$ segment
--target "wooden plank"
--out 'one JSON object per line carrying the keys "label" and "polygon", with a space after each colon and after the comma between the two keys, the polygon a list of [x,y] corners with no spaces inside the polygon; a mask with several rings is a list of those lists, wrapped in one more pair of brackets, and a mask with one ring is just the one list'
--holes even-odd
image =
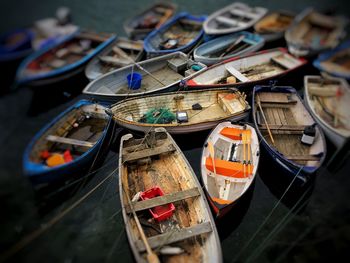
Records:
{"label": "wooden plank", "polygon": [[75,139],[68,138],[56,136],[54,135],[48,135],[46,138],[46,140],[58,143],[74,145],[79,146],[91,148],[96,144],[93,142],[83,141]]}
{"label": "wooden plank", "polygon": [[176,150],[173,144],[171,143],[166,143],[168,144],[164,144],[158,147],[144,149],[142,150],[129,153],[124,153],[123,156],[123,162],[129,162],[144,158],[162,154],[172,152]]}
{"label": "wooden plank", "polygon": [[[271,130],[276,130],[293,131],[304,131],[306,125],[283,125],[269,124],[270,131]],[[265,126],[264,124],[259,127],[260,130],[267,130],[266,124]]]}
{"label": "wooden plank", "polygon": [[[158,247],[181,241],[182,241],[195,236],[207,233],[212,232],[212,227],[210,222],[203,222],[205,223],[198,224],[194,226],[183,228],[179,230],[180,229],[174,229],[173,231],[167,232],[166,233],[154,236],[147,239],[149,244],[152,249],[158,248]],[[139,252],[141,252],[145,251],[145,247],[142,241],[139,239],[136,243],[136,247],[138,248]]]}
{"label": "wooden plank", "polygon": [[248,82],[249,80],[249,79],[236,69],[233,66],[225,65],[225,69],[232,75],[242,82]]}
{"label": "wooden plank", "polygon": [[[200,193],[197,187],[190,189],[165,195],[142,201],[134,202],[133,203],[133,207],[136,212],[139,211],[145,210],[153,207],[163,205],[174,202],[182,200],[189,198],[195,197],[200,195]],[[131,213],[130,205],[126,205],[125,209],[127,213]]]}
{"label": "wooden plank", "polygon": [[288,156],[289,155],[285,156],[284,157],[290,160],[297,161],[319,161],[320,159],[320,157],[312,155],[296,155]]}

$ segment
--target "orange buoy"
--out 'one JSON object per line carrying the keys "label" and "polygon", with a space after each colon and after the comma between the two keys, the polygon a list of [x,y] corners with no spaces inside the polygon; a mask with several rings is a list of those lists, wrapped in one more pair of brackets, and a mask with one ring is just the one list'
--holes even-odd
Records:
{"label": "orange buoy", "polygon": [[62,154],[55,153],[51,155],[46,161],[47,166],[52,167],[53,167],[64,164],[65,162],[64,158]]}

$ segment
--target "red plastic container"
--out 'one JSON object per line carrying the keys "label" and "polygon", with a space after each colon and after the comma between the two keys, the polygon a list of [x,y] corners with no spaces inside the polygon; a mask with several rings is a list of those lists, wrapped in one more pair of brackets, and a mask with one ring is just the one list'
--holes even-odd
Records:
{"label": "red plastic container", "polygon": [[[157,222],[163,221],[172,216],[173,212],[174,210],[175,212],[175,206],[171,203],[163,205],[154,207],[150,209],[149,210],[153,217]],[[160,196],[163,196],[164,194],[160,187],[156,186],[154,187],[141,193],[140,198],[143,200],[145,200]]]}

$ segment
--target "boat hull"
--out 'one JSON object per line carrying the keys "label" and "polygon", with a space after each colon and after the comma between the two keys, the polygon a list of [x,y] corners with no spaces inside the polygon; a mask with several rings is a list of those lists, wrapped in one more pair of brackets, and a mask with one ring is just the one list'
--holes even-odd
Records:
{"label": "boat hull", "polygon": [[44,188],[50,185],[55,185],[67,181],[76,179],[85,174],[87,171],[92,172],[102,163],[107,153],[115,131],[113,122],[110,117],[101,136],[91,149],[86,152],[74,160],[65,164],[50,168],[46,166],[32,162],[29,157],[34,147],[39,141],[45,139],[41,137],[58,121],[64,119],[65,115],[72,111],[74,109],[86,105],[94,104],[86,100],[82,100],[77,103],[63,112],[37,133],[26,148],[23,157],[23,173],[25,177],[29,179],[35,189],[39,189]]}
{"label": "boat hull", "polygon": [[17,71],[16,77],[16,81],[18,85],[37,86],[43,86],[53,84],[72,77],[77,75],[83,71],[87,63],[96,55],[103,51],[109,44],[115,40],[116,36],[113,36],[100,43],[92,52],[86,55],[77,61],[57,69],[51,70],[47,72],[42,72],[31,74],[26,74],[26,72],[28,65],[39,58],[48,54],[55,48],[65,44],[79,36],[80,31],[76,31],[76,32],[67,36],[63,37],[52,45],[46,46],[45,48],[41,49],[28,57],[21,63]]}
{"label": "boat hull", "polygon": [[[156,184],[164,189],[169,193],[177,192],[178,187],[183,191],[194,187],[198,189],[199,195],[189,204],[186,199],[191,197],[183,198],[181,202],[174,203],[175,207],[176,219],[174,219],[175,215],[172,215],[164,221],[165,226],[171,222],[171,224],[176,224],[179,231],[183,230],[182,221],[184,216],[188,215],[192,209],[202,220],[191,220],[187,221],[186,225],[193,226],[198,226],[203,223],[211,225],[211,231],[201,234],[206,236],[200,243],[201,262],[222,262],[221,246],[219,238],[211,212],[204,193],[195,174],[187,160],[172,138],[162,136],[162,140],[166,143],[171,142],[170,146],[174,147],[175,151],[171,153],[158,155],[155,159],[149,157],[150,162],[146,164],[137,162],[127,163],[128,154],[127,145],[132,148],[131,154],[137,152],[135,145],[137,145],[139,149],[149,141],[146,137],[140,142],[132,142],[134,139],[130,133],[121,138],[119,160],[119,190],[122,207],[122,213],[128,240],[136,262],[147,262],[144,251],[140,250],[139,245],[141,241],[139,235],[140,230],[135,227],[135,216],[126,209],[130,202],[126,195],[130,195],[134,196],[134,191],[145,191],[147,188]],[[193,243],[187,243],[189,238],[193,242],[197,242],[196,239],[202,239],[199,235],[194,234],[182,240],[180,236],[176,244],[191,250],[191,252],[199,250],[193,246]],[[141,181],[140,185],[131,178],[135,172],[140,173],[144,166],[152,166],[152,173],[158,174],[157,178],[148,178],[148,174],[143,174],[142,178],[136,180]],[[198,261],[197,253],[191,253],[181,254],[168,255],[168,258],[172,256],[184,262],[191,261]],[[157,135],[164,134],[165,129],[161,128],[157,128],[144,135],[152,138],[157,146]],[[174,243],[170,234],[165,241],[153,244],[154,251],[158,253],[160,246]],[[159,167],[157,162],[167,163],[170,157],[171,161],[166,168]],[[148,240],[158,236],[153,234],[152,236],[146,235]],[[183,208],[182,203],[186,204],[187,210]],[[162,226],[162,222],[158,222],[155,226],[159,225]],[[176,180],[177,175],[181,177]],[[193,233],[188,230],[188,234]],[[171,185],[175,183],[176,187]],[[186,183],[183,183],[185,179]]]}
{"label": "boat hull", "polygon": [[[163,127],[171,134],[184,134],[197,132],[211,129],[224,120],[217,120],[219,121],[214,121],[191,125],[178,127]],[[115,120],[116,123],[120,126],[125,128],[126,129],[134,130],[140,132],[145,132],[147,133],[150,129],[150,127],[146,126],[147,127],[136,125],[130,124],[122,122]],[[245,113],[232,117],[225,119],[225,120],[229,121],[236,122],[240,121],[249,117],[249,112],[245,112]]]}
{"label": "boat hull", "polygon": [[[288,159],[280,152],[274,147],[269,144],[266,139],[261,132],[259,128],[257,117],[257,106],[255,105],[256,97],[259,92],[271,92],[272,89],[275,93],[282,92],[286,92],[291,94],[295,94],[301,102],[301,99],[294,88],[290,87],[281,87],[261,86],[255,86],[253,94],[253,118],[255,127],[259,137],[261,140],[262,147],[278,169],[286,176],[287,180],[293,180],[297,184],[301,186],[307,183],[312,180],[318,169],[324,161],[327,153],[326,150],[326,143],[324,135],[320,127],[316,127],[316,138],[319,138],[322,152],[322,155],[319,160],[317,165],[313,166],[301,165]],[[309,117],[313,119],[311,114],[309,112],[310,116]],[[304,106],[305,110],[308,109]]]}
{"label": "boat hull", "polygon": [[[342,134],[330,125],[323,120],[316,112],[311,103],[310,98],[308,86],[308,81],[313,78],[317,78],[317,76],[305,76],[304,79],[304,98],[305,104],[308,109],[310,113],[321,127],[325,134],[329,139],[338,149],[342,148],[342,147],[350,137],[349,136],[345,136],[345,134]],[[339,85],[343,85],[343,86],[345,90],[349,89],[349,87],[344,79],[339,79]]]}
{"label": "boat hull", "polygon": [[[243,31],[238,33],[214,39],[214,40],[204,43],[194,50],[194,60],[202,63],[207,65],[211,65],[237,56],[245,55],[258,50],[264,46],[264,40],[260,36],[247,32]],[[226,49],[236,41],[240,36],[244,36],[242,42],[250,44],[249,47],[242,50],[226,56],[220,57],[209,57],[202,53],[209,53],[210,50],[221,49]]]}
{"label": "boat hull", "polygon": [[[139,62],[137,65],[132,65],[119,69],[113,71],[104,75],[88,84],[83,91],[83,93],[100,101],[114,102],[114,103],[130,97],[138,97],[148,95],[174,91],[178,90],[178,84],[192,76],[205,70],[206,66],[201,63],[195,62],[187,57],[187,55],[181,52],[173,53]],[[178,60],[186,63],[186,67],[193,64],[196,64],[202,68],[196,72],[192,73],[188,76],[183,76],[166,64],[173,60],[176,61]],[[132,72],[137,72],[143,76],[142,84],[140,89],[134,90],[127,88],[127,75]],[[157,82],[155,82],[155,75],[157,75]],[[149,73],[145,72],[142,68],[148,71]],[[162,83],[159,86],[160,78]]]}
{"label": "boat hull", "polygon": [[184,45],[177,48],[163,50],[159,49],[160,40],[160,36],[168,30],[171,26],[175,24],[182,19],[186,19],[194,22],[201,23],[206,19],[206,16],[193,16],[184,12],[179,14],[167,22],[158,29],[153,31],[145,38],[144,43],[144,48],[148,58],[159,56],[179,51],[185,53],[189,51],[199,42],[203,35],[204,31],[200,30],[197,35],[193,37],[191,41],[190,41]]}
{"label": "boat hull", "polygon": [[[289,55],[285,48],[276,48],[275,49],[265,50],[249,54],[241,57],[237,57],[226,60],[219,63],[211,66],[201,72],[190,78],[185,82],[184,86],[190,89],[196,89],[213,88],[224,87],[251,88],[256,84],[279,78],[305,65],[308,62],[304,59],[296,58]],[[227,65],[234,67],[235,71],[241,71],[240,65],[250,63],[254,64],[257,59],[262,63],[266,63],[266,58],[270,59],[275,55],[282,55],[288,60],[293,60],[293,62],[288,69],[284,69],[274,73],[274,74],[262,77],[255,80],[253,79],[246,79],[240,82],[219,84],[212,80],[219,77],[222,78],[225,74]]]}

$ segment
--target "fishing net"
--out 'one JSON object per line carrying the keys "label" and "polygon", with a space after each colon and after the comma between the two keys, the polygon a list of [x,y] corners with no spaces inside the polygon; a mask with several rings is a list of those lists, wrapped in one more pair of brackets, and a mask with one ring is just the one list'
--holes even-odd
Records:
{"label": "fishing net", "polygon": [[143,123],[158,124],[168,124],[174,121],[176,117],[175,114],[172,113],[169,108],[154,108],[149,110],[140,118],[139,122]]}

